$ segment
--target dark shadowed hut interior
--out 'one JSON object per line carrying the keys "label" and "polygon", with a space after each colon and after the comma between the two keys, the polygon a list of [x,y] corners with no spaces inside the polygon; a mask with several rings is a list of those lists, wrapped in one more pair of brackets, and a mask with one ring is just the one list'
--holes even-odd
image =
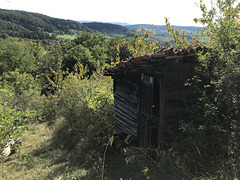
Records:
{"label": "dark shadowed hut interior", "polygon": [[203,47],[196,47],[194,48],[185,48],[181,49],[165,48],[158,51],[152,54],[147,54],[143,56],[132,58],[130,60],[121,62],[112,67],[105,70],[105,76],[111,76],[114,80],[114,104],[115,124],[116,132],[119,133],[123,132],[135,136],[140,146],[148,147],[153,146],[163,148],[168,145],[178,132],[180,121],[188,121],[189,112],[193,103],[196,99],[197,94],[196,89],[187,85],[188,80],[194,76],[195,70],[195,66],[197,62],[197,58],[196,54],[206,49]]}

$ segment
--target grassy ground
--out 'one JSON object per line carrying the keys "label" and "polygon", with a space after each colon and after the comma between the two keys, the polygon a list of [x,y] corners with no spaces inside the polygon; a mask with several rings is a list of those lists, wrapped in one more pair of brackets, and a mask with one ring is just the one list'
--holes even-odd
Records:
{"label": "grassy ground", "polygon": [[21,136],[22,146],[20,152],[15,154],[8,157],[0,156],[0,179],[48,179],[71,179],[77,175],[77,177],[86,176],[89,171],[83,168],[71,166],[68,158],[68,154],[64,150],[56,149],[52,148],[51,141],[52,135],[54,131],[54,127],[49,126],[45,123],[40,124],[34,124],[29,126],[27,131]]}
{"label": "grassy ground", "polygon": [[63,38],[61,39],[67,39],[72,40],[76,38],[77,34],[73,35],[69,35],[66,34],[62,35],[57,35],[57,38],[59,39]]}
{"label": "grassy ground", "polygon": [[[0,156],[0,179],[35,179],[50,179],[54,180],[61,179],[106,179],[111,180],[120,179],[124,180],[135,179],[189,179],[189,176],[185,174],[180,170],[176,169],[176,167],[172,167],[163,157],[161,165],[155,163],[153,159],[149,159],[143,152],[130,149],[124,156],[114,152],[109,148],[106,155],[104,170],[102,172],[102,161],[95,161],[95,164],[89,165],[89,163],[78,163],[79,154],[74,157],[74,152],[58,149],[54,149],[52,145],[52,137],[56,125],[49,126],[45,123],[40,124],[35,124],[29,125],[28,129],[21,137],[22,144],[21,151],[8,157]],[[128,165],[126,165],[125,156],[129,157],[133,157],[133,161],[130,161]],[[102,157],[104,154],[104,147],[102,152]]]}

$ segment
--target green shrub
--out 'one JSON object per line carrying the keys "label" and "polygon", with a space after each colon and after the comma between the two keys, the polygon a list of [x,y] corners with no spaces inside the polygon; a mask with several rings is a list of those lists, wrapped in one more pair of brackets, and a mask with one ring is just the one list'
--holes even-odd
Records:
{"label": "green shrub", "polygon": [[178,138],[174,145],[182,154],[187,153],[190,164],[189,167],[196,167],[193,173],[207,172],[217,179],[237,179],[240,175],[239,151],[240,129],[240,115],[239,111],[240,107],[240,83],[239,79],[240,75],[239,56],[239,52],[240,48],[239,44],[240,4],[235,0],[217,0],[215,4],[213,3],[209,10],[202,0],[199,5],[202,12],[202,18],[193,20],[205,26],[200,34],[202,38],[194,37],[191,43],[187,42],[184,33],[181,39],[178,31],[174,30],[170,25],[167,19],[166,20],[168,30],[175,40],[176,44],[180,47],[203,45],[208,49],[206,53],[198,53],[198,65],[196,68],[196,75],[190,80],[192,85],[200,96],[196,101],[196,105],[190,108],[191,113],[190,117],[182,122],[180,128],[182,132],[178,134]]}
{"label": "green shrub", "polygon": [[14,96],[14,94],[9,92],[9,90],[4,89],[0,89],[0,145],[2,145],[10,138],[14,138],[19,137],[26,127],[24,126],[28,118],[32,117],[32,111],[20,111],[14,108],[11,108],[10,101],[11,103],[11,98],[15,97]]}
{"label": "green shrub", "polygon": [[[62,72],[55,72],[55,76],[54,80],[59,83],[51,82],[55,92],[51,97],[48,106],[51,104],[53,107],[45,110],[46,115],[55,115],[59,120],[56,124],[56,129],[53,136],[53,143],[55,147],[67,149],[67,150],[71,151],[71,157],[69,157],[71,162],[78,164],[82,162],[89,162],[89,164],[94,164],[94,161],[99,160],[98,156],[102,156],[101,152],[104,150],[102,147],[104,143],[108,141],[108,134],[113,130],[113,104],[112,81],[104,77],[94,74],[89,80],[88,78],[82,79],[86,75],[83,73],[70,73]],[[77,72],[85,72],[82,68]],[[64,80],[62,76],[66,76]]]}
{"label": "green shrub", "polygon": [[33,118],[37,119],[41,117],[42,109],[42,98],[44,98],[40,96],[41,91],[38,83],[37,80],[35,80],[31,74],[25,73],[21,73],[17,70],[13,71],[5,72],[2,77],[1,86],[6,89],[10,92],[14,94],[13,95],[10,102],[9,103],[9,107],[14,108],[19,111],[34,111],[36,116]]}

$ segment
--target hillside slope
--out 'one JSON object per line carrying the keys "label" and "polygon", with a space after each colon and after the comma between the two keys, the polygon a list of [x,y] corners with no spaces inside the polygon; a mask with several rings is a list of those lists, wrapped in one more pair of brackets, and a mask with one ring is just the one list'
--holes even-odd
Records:
{"label": "hillside slope", "polygon": [[[156,25],[154,26],[150,24],[136,24],[134,25],[128,25],[124,27],[126,27],[130,30],[134,30],[138,32],[141,31],[141,28],[152,31],[154,33],[154,37],[150,37],[151,42],[152,41],[155,41],[163,45],[166,43],[164,42],[170,42],[171,46],[172,44],[173,46],[174,42],[172,39],[171,35],[169,35],[168,31],[165,26],[166,25]],[[180,30],[180,34],[183,34],[181,33],[186,32],[186,36],[188,40],[192,40],[192,36],[197,35],[199,29],[200,32],[202,29],[201,27],[189,26],[176,26],[172,25],[173,28],[176,29]]]}
{"label": "hillside slope", "polygon": [[8,10],[0,9],[0,37],[5,37],[10,36],[23,38],[34,39],[55,39],[57,34],[74,34],[79,31],[87,31],[92,32],[94,31],[78,22],[70,20],[66,20],[62,19],[54,18],[44,15],[41,14],[22,11],[14,10]]}
{"label": "hillside slope", "polygon": [[[9,36],[23,38],[39,40],[48,39],[55,39],[60,38],[63,36],[72,37],[82,31],[93,32],[100,32],[106,35],[112,36],[123,37],[134,37],[134,31],[132,30],[140,31],[141,27],[148,30],[152,29],[152,25],[148,24],[125,25],[125,26],[109,23],[95,22],[81,23],[76,21],[54,18],[41,14],[29,12],[14,10],[10,10],[0,9],[0,38],[5,38]],[[162,44],[166,41],[171,41],[172,39],[164,25],[156,25],[153,29],[154,35],[154,39],[151,40],[157,41]],[[197,29],[201,30],[202,29],[197,27],[191,26],[171,26],[177,29],[179,29],[181,34],[184,30],[186,33],[188,38],[191,39],[191,35],[197,35]]]}
{"label": "hillside slope", "polygon": [[132,31],[128,29],[128,28],[121,25],[114,24],[108,23],[94,22],[91,22],[87,23],[81,23],[85,26],[89,28],[100,32],[104,34],[108,34],[111,35],[115,34],[122,35],[129,35],[129,36],[133,35]]}
{"label": "hillside slope", "polygon": [[[167,33],[167,29],[166,29],[165,25],[154,25],[154,26],[150,24],[136,24],[134,25],[128,25],[124,27],[126,27],[130,30],[140,30],[140,26],[141,27],[145,29],[153,29],[154,31],[160,33],[158,32]],[[186,31],[188,33],[196,34],[197,32],[197,28],[200,32],[202,28],[201,27],[189,26],[177,26],[173,25],[171,26],[175,29],[179,29],[181,31],[179,32]]]}

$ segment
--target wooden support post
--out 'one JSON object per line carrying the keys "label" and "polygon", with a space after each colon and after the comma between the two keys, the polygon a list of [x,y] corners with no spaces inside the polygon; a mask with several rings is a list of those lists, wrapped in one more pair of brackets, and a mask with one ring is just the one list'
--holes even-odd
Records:
{"label": "wooden support post", "polygon": [[158,147],[161,149],[163,149],[164,131],[164,99],[165,83],[165,77],[164,74],[161,78],[159,85],[160,85],[160,93],[159,91],[160,95],[159,97],[160,99],[160,107],[159,114],[158,131]]}

